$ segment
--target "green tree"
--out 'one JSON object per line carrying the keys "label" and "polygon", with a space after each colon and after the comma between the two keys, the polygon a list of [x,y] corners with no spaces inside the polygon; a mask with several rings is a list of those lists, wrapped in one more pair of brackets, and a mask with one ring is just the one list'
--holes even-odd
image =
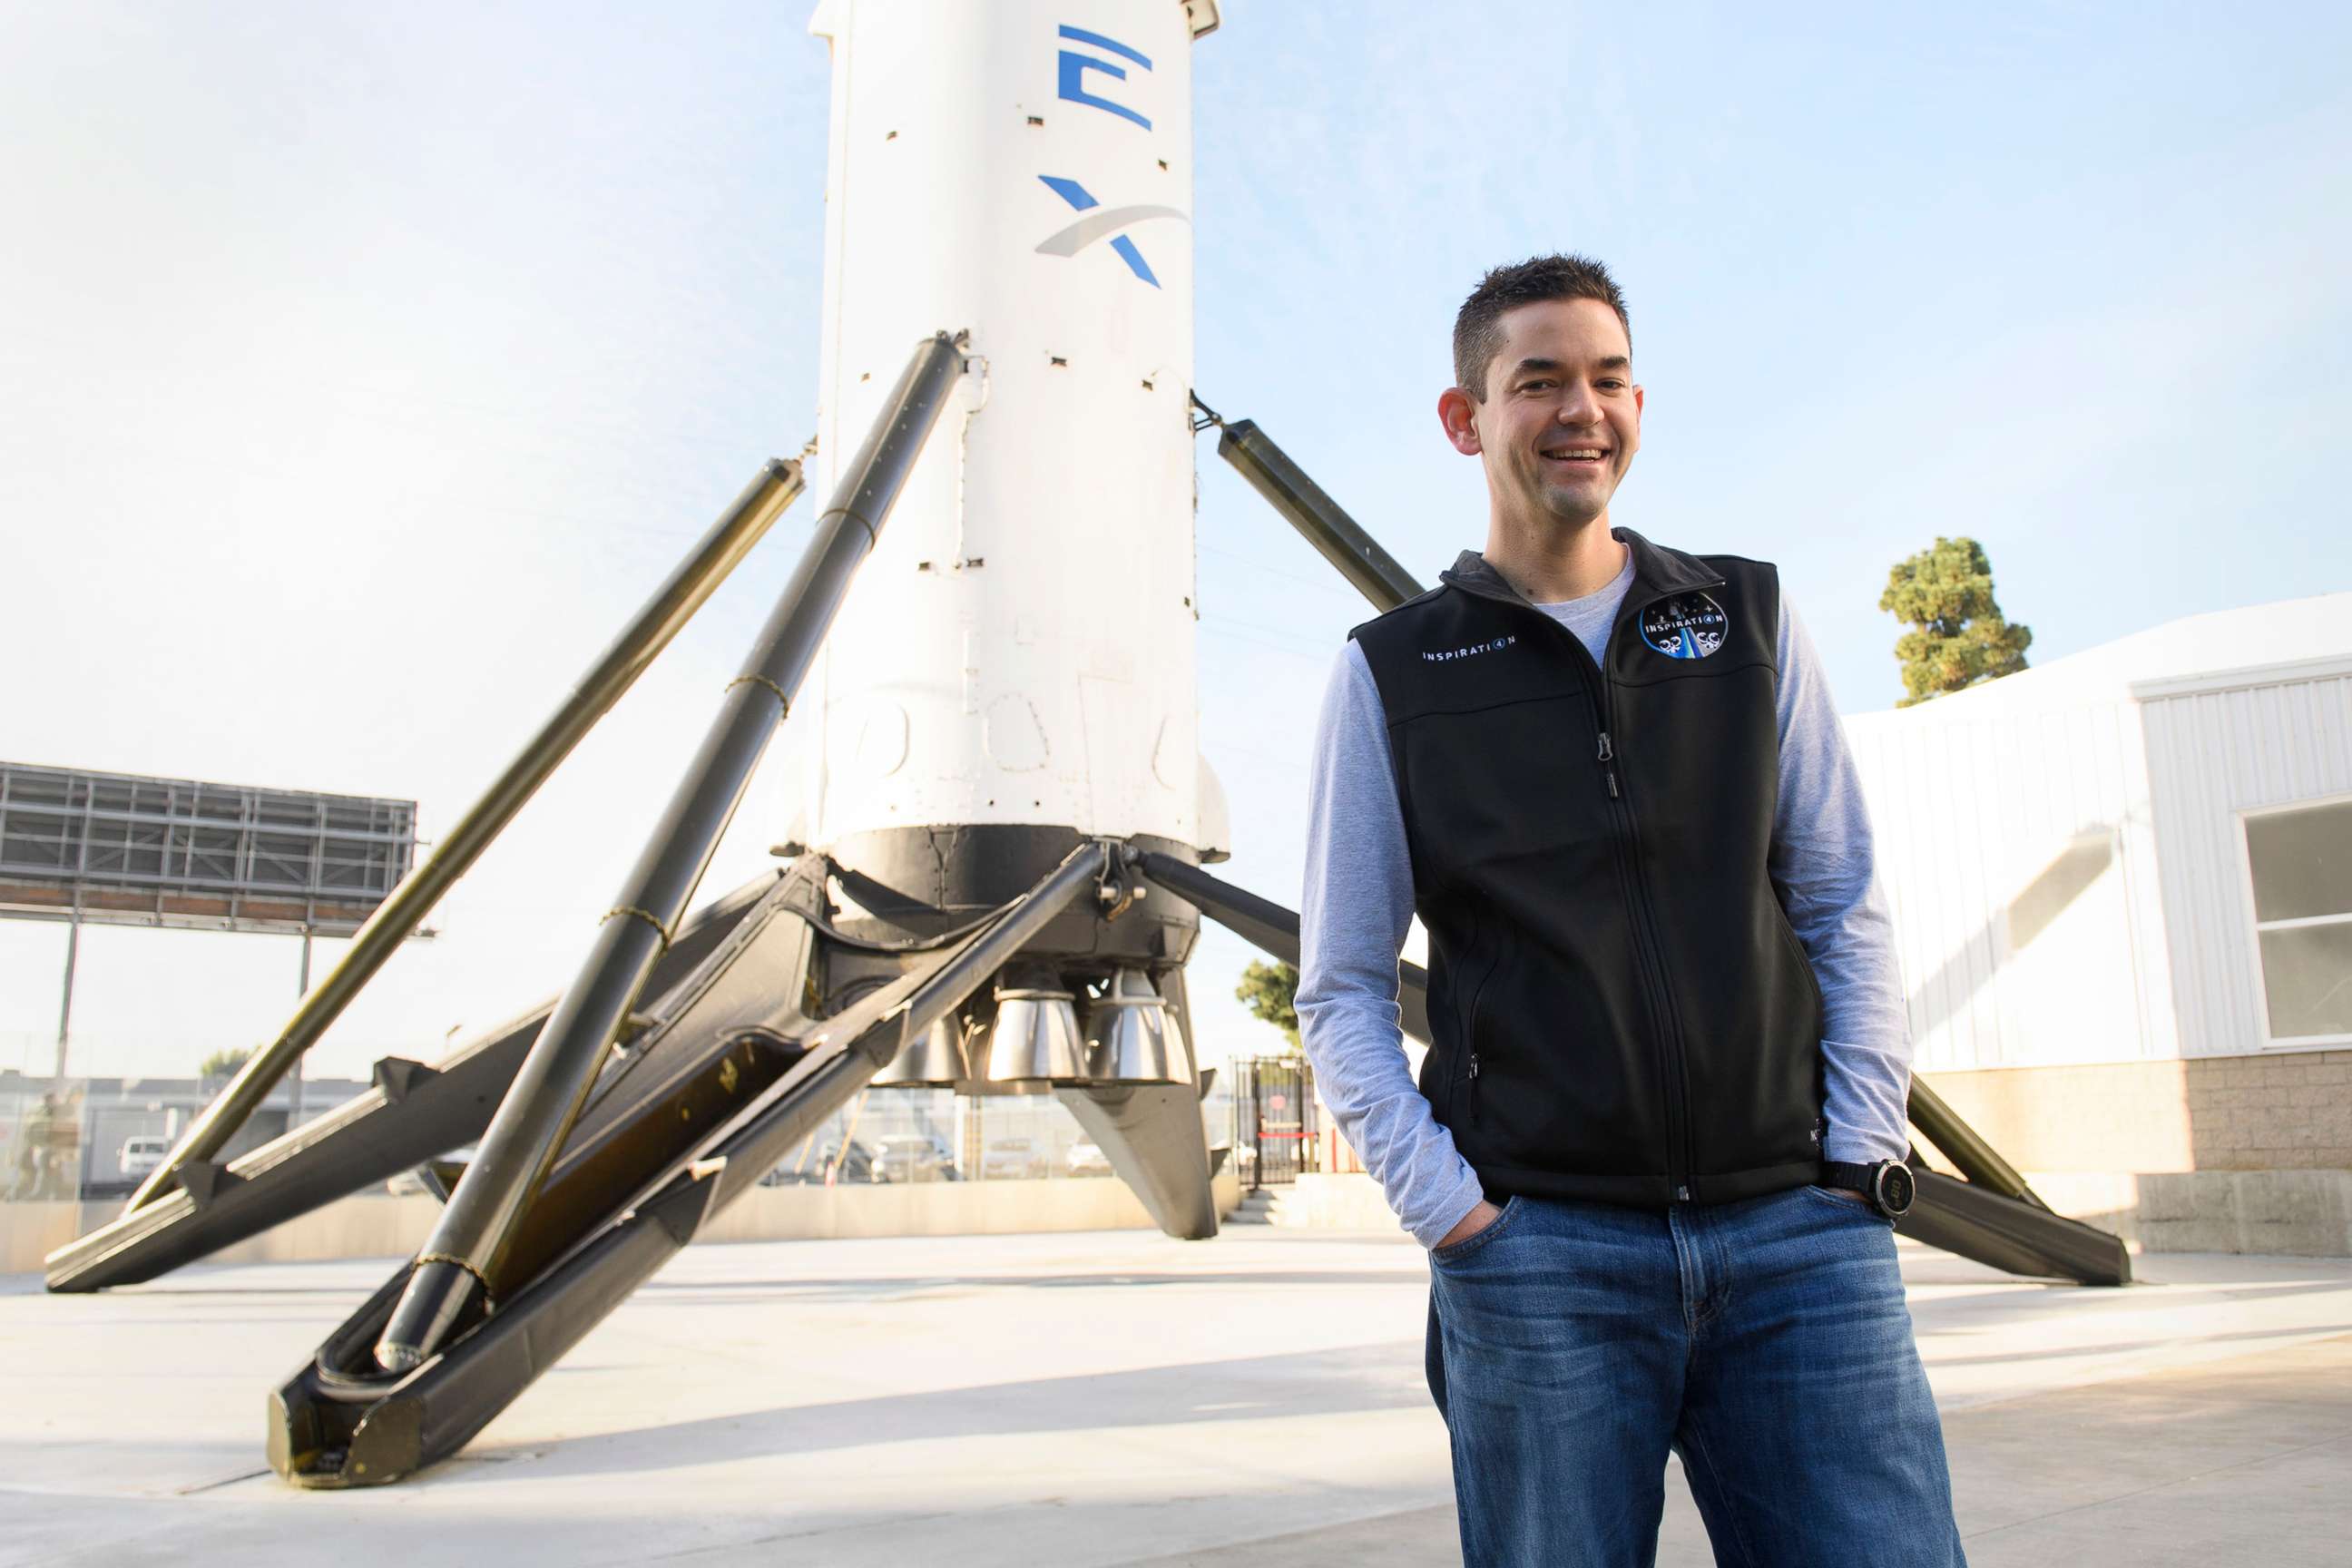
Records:
{"label": "green tree", "polygon": [[214,1052],[204,1059],[199,1068],[200,1078],[207,1080],[232,1077],[240,1069],[253,1053],[249,1048],[223,1048]]}
{"label": "green tree", "polygon": [[1256,1017],[1281,1029],[1294,1053],[1301,1048],[1294,998],[1299,976],[1296,967],[1286,963],[1272,964],[1254,960],[1244,969],[1235,994]]}
{"label": "green tree", "polygon": [[1934,546],[1894,565],[1879,606],[1912,626],[1895,644],[1907,694],[1896,705],[1906,707],[2025,669],[2032,634],[2028,626],[2009,624],[1997,604],[1989,556],[1974,539],[1937,537]]}

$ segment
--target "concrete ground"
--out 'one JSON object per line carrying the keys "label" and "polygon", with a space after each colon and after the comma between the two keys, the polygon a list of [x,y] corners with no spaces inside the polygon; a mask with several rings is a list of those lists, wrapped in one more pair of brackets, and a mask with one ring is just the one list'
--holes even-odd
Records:
{"label": "concrete ground", "polygon": [[[592,1335],[456,1460],[394,1489],[332,1494],[295,1491],[263,1468],[263,1397],[390,1270],[390,1262],[205,1267],[104,1298],[50,1298],[30,1276],[0,1279],[0,1563],[292,1564],[746,1563],[1021,1564],[1442,1563],[1456,1560],[1444,1432],[1420,1380],[1426,1267],[1417,1247],[1381,1237],[1236,1226],[1202,1245],[1138,1232],[734,1245],[695,1248]],[[1947,1425],[1961,1522],[1973,1564],[2344,1564],[2352,1551],[2352,1262],[2181,1255],[2141,1259],[2148,1282],[2121,1292],[2030,1285],[1906,1245],[1912,1308]],[[1671,1480],[1661,1563],[1712,1562],[1680,1480]]]}

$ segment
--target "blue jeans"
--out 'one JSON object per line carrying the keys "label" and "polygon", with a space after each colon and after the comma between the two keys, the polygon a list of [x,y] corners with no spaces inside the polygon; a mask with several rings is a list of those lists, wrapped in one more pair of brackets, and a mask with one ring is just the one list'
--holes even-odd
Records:
{"label": "blue jeans", "polygon": [[1938,1419],[1915,1345],[1890,1225],[1869,1206],[1811,1186],[1741,1202],[1660,1211],[1516,1196],[1483,1232],[1433,1252],[1428,1376],[1450,1432],[1464,1560],[1474,1568],[1649,1568],[1655,1557],[1668,1449],[1679,1455],[1719,1563],[1751,1568],[1944,1568],[1962,1564]]}

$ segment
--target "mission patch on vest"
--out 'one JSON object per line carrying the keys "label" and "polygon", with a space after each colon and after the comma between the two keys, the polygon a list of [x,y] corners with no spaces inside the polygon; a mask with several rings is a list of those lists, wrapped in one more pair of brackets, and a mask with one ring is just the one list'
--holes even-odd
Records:
{"label": "mission patch on vest", "polygon": [[1691,592],[1645,606],[1639,617],[1640,635],[1648,647],[1672,658],[1700,659],[1717,652],[1723,645],[1727,626],[1727,615],[1709,595]]}

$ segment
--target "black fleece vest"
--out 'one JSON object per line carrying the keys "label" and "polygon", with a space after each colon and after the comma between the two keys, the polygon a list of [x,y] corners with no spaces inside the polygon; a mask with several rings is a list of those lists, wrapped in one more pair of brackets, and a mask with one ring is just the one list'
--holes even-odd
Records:
{"label": "black fleece vest", "polygon": [[1822,1154],[1821,992],[1766,870],[1778,790],[1777,574],[1770,565],[1727,556],[1692,557],[1615,530],[1633,552],[1635,576],[1612,631],[1604,670],[1569,630],[1527,602],[1474,552],[1465,552],[1439,587],[1355,629],[1384,705],[1419,912],[1430,936],[1428,1010],[1433,1038],[1420,1086],[1489,1194],[1579,1197],[1640,1205],[1735,1201],[1817,1180]]}

